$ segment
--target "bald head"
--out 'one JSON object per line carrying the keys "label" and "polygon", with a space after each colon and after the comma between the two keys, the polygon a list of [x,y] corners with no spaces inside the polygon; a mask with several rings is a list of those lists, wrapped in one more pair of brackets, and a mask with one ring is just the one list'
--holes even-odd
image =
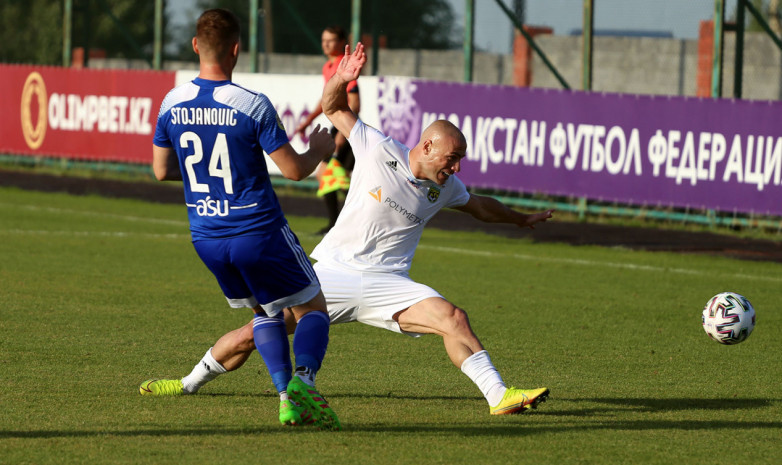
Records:
{"label": "bald head", "polygon": [[437,120],[430,124],[423,132],[421,137],[421,141],[430,140],[434,142],[448,138],[453,140],[460,146],[466,146],[466,141],[462,132],[452,123],[446,120]]}

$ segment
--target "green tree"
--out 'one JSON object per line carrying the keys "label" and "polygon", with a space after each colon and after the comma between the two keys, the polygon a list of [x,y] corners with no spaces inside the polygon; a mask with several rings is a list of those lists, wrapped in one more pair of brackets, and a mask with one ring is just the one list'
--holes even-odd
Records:
{"label": "green tree", "polygon": [[[407,48],[448,49],[457,47],[461,43],[453,9],[446,0],[363,0],[362,11],[362,34],[370,35],[375,26],[380,36],[385,36],[387,48]],[[273,0],[271,14],[273,35],[274,53],[321,54],[320,35],[325,26],[340,25],[350,33],[352,0],[332,0],[326,4],[309,0]],[[200,0],[196,3],[201,10],[218,7],[230,9],[240,18],[243,28],[243,41],[245,50],[248,44],[249,4],[248,0]],[[259,6],[263,6],[263,1],[259,0]]]}
{"label": "green tree", "polygon": [[[151,59],[154,40],[154,1],[118,0],[73,0],[71,46],[103,50],[107,58]],[[446,49],[457,47],[461,41],[453,12],[447,0],[364,0],[362,11],[362,34],[370,35],[375,27],[389,48]],[[63,0],[1,0],[0,5],[0,62],[57,65],[62,64],[63,34]],[[328,25],[340,25],[349,31],[352,0],[333,0],[325,4],[308,0],[273,0],[271,11],[274,53],[320,54],[320,32]],[[189,40],[194,34],[194,24],[168,28],[169,21],[164,17],[165,59],[195,60]],[[198,10],[217,7],[225,7],[235,12],[242,22],[244,49],[248,48],[249,0],[197,0]],[[166,16],[183,13],[171,10],[172,2],[167,0]],[[263,49],[261,40],[263,35],[259,34],[259,49]]]}
{"label": "green tree", "polygon": [[0,62],[11,63],[28,63],[58,65],[62,63],[62,1],[52,0],[3,0],[0,6]]}
{"label": "green tree", "polygon": [[151,60],[154,37],[154,1],[147,1],[141,2],[130,0],[74,0],[73,35],[73,45],[93,49],[97,49],[105,51],[107,57],[116,58],[139,59]]}
{"label": "green tree", "polygon": [[[154,40],[154,1],[116,0],[73,0],[73,10],[71,44],[73,48],[80,47],[103,50],[109,58],[151,59]],[[63,34],[63,0],[3,0],[0,4],[0,61],[22,63],[57,65],[62,64]]]}

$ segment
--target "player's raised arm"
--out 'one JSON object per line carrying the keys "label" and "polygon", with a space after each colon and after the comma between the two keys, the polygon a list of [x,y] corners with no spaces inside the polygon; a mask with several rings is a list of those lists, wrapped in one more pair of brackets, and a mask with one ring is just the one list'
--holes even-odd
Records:
{"label": "player's raised arm", "polygon": [[324,89],[321,103],[324,113],[339,131],[347,138],[358,118],[351,108],[348,103],[347,87],[349,82],[356,80],[367,60],[363,44],[359,43],[351,54],[349,44],[345,48],[345,54],[340,63],[337,71],[327,83]]}
{"label": "player's raised arm", "polygon": [[506,223],[515,224],[520,227],[526,227],[533,228],[536,223],[543,222],[552,217],[553,210],[548,210],[530,214],[521,213],[508,207],[492,197],[483,196],[471,194],[468,203],[455,209],[471,214],[475,218],[488,223]]}

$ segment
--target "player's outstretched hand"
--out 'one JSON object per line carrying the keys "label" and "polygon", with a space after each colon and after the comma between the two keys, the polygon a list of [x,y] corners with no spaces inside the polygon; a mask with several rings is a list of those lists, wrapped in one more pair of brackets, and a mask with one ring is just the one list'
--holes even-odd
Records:
{"label": "player's outstretched hand", "polygon": [[528,214],[525,223],[518,226],[525,227],[529,227],[530,229],[534,229],[534,225],[540,222],[544,222],[553,216],[553,208],[545,211],[536,213]]}
{"label": "player's outstretched hand", "polygon": [[309,137],[310,149],[325,156],[333,153],[336,147],[334,140],[329,131],[326,127],[321,127],[319,123],[313,130]]}
{"label": "player's outstretched hand", "polygon": [[345,53],[340,62],[337,72],[344,81],[349,82],[358,78],[367,60],[363,44],[358,42],[355,49],[351,54],[349,44],[345,46]]}

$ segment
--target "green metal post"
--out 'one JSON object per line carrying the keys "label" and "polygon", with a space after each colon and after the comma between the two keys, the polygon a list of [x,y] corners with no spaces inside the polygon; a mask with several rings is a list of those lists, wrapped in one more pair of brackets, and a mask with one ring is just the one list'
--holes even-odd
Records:
{"label": "green metal post", "polygon": [[736,28],[735,61],[734,59],[734,83],[733,98],[742,99],[743,71],[744,32],[745,30],[745,8],[743,2],[740,0],[737,5]]}
{"label": "green metal post", "polygon": [[378,75],[379,65],[379,50],[380,46],[379,23],[379,0],[372,0],[372,45],[371,58],[372,62],[371,69],[371,73],[374,77]]}
{"label": "green metal post", "polygon": [[272,0],[263,0],[263,7],[262,11],[263,21],[263,33],[264,41],[263,39],[264,62],[264,72],[268,71],[268,55],[274,52],[273,29],[273,21]]}
{"label": "green metal post", "polygon": [[63,59],[63,67],[68,67],[71,65],[72,57],[72,27],[73,5],[72,0],[64,0],[63,23],[63,51],[62,55]]}
{"label": "green metal post", "polygon": [[264,73],[268,72],[269,48],[267,37],[269,35],[267,31],[267,15],[269,12],[266,7],[268,0],[264,0],[264,6],[259,11],[259,51],[262,51],[263,55],[263,66],[259,66],[260,72]]}
{"label": "green metal post", "polygon": [[83,67],[85,68],[89,67],[89,63],[91,46],[91,35],[92,25],[91,21],[92,15],[90,5],[85,6],[87,7],[82,6],[81,10],[84,20],[83,43]]}
{"label": "green metal post", "polygon": [[464,58],[464,72],[463,74],[465,82],[472,82],[473,78],[474,39],[475,11],[475,0],[465,0],[465,33],[463,46]]}
{"label": "green metal post", "polygon": [[593,35],[594,13],[594,0],[584,0],[583,5],[583,29],[582,34],[583,46],[582,79],[582,86],[583,90],[588,91],[592,90],[592,73],[593,51]]}
{"label": "green metal post", "polygon": [[154,32],[153,55],[153,69],[158,70],[162,70],[163,40],[163,22],[164,0],[155,0],[154,21]]}
{"label": "green metal post", "polygon": [[712,83],[711,96],[717,98],[722,96],[722,69],[724,46],[723,42],[724,36],[724,22],[725,0],[715,0],[714,23],[714,35],[712,73]]}
{"label": "green metal post", "polygon": [[252,73],[257,73],[258,69],[258,19],[259,15],[258,0],[250,0],[249,5],[249,50],[248,52],[250,56],[249,71]]}
{"label": "green metal post", "polygon": [[361,8],[362,0],[353,0],[352,5],[351,33],[352,39],[352,49],[361,39]]}
{"label": "green metal post", "polygon": [[577,205],[576,210],[578,217],[578,222],[582,222],[586,221],[586,216],[588,212],[588,203],[586,197],[580,197],[577,201]]}

